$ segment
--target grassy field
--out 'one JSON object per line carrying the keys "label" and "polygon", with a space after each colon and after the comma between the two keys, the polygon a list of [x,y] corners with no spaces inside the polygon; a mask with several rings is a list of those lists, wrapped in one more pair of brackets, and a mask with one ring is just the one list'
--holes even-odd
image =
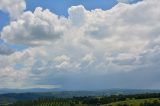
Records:
{"label": "grassy field", "polygon": [[140,106],[141,103],[148,102],[152,103],[156,101],[159,102],[160,102],[160,99],[158,98],[151,98],[147,99],[137,99],[122,101],[116,102],[104,105],[100,105],[103,106],[118,106],[118,104],[128,104],[130,106]]}
{"label": "grassy field", "polygon": [[[88,96],[82,97],[64,98],[46,97],[42,98],[32,99],[26,99],[30,97],[24,96],[26,97],[22,99],[14,102],[9,102],[9,101],[5,103],[0,104],[0,106],[160,106],[160,93],[146,93],[144,94],[123,95],[119,95],[101,96]],[[5,99],[5,96],[4,97]]]}

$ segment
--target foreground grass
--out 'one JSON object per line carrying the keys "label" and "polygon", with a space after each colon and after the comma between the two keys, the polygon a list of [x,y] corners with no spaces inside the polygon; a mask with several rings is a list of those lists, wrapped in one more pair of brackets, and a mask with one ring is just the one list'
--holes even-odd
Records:
{"label": "foreground grass", "polygon": [[116,102],[108,104],[102,105],[100,106],[120,106],[118,105],[122,104],[120,105],[127,104],[127,106],[140,106],[141,103],[150,102],[148,103],[160,102],[160,99],[158,98],[151,98],[147,99],[135,99],[123,101]]}

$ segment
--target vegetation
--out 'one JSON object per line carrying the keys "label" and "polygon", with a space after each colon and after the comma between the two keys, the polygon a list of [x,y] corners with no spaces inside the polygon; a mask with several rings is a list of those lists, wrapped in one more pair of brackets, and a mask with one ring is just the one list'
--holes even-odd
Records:
{"label": "vegetation", "polygon": [[157,98],[151,98],[147,99],[138,99],[128,100],[116,102],[108,104],[102,105],[103,106],[160,106],[160,100]]}
{"label": "vegetation", "polygon": [[160,106],[160,93],[145,93],[147,94],[143,94],[125,95],[120,95],[102,96],[94,96],[80,97],[64,98],[60,98],[50,97],[42,98],[35,100],[18,101],[13,103],[8,104],[4,104],[1,106]]}

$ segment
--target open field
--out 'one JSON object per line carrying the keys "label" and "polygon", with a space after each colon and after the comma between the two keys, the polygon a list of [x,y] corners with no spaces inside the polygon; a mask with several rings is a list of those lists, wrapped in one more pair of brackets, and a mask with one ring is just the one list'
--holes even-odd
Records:
{"label": "open field", "polygon": [[101,96],[86,96],[80,97],[62,98],[58,98],[50,96],[51,97],[43,97],[37,98],[39,97],[32,99],[28,99],[27,101],[26,97],[30,97],[27,95],[31,95],[31,94],[23,94],[23,96],[25,95],[25,97],[22,101],[22,98],[20,101],[20,99],[14,102],[7,102],[7,99],[5,103],[0,105],[1,106],[160,106],[160,93],[144,93],[144,94],[120,95],[122,94],[117,95]]}
{"label": "open field", "polygon": [[136,99],[123,101],[115,102],[108,104],[100,105],[103,106],[140,106],[145,103],[157,103],[157,105],[155,106],[158,106],[159,102],[160,104],[160,99],[158,98],[150,98],[148,99]]}

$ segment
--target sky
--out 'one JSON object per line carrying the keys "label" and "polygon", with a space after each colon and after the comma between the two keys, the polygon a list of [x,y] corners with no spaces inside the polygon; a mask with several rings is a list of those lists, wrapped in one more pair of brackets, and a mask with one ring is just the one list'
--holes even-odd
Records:
{"label": "sky", "polygon": [[159,0],[93,0],[68,0],[53,1],[49,0],[0,0],[0,88],[20,89],[39,88],[55,88],[65,90],[93,90],[117,88],[126,89],[160,89],[160,43],[160,12],[158,11],[160,8],[160,4]]}

